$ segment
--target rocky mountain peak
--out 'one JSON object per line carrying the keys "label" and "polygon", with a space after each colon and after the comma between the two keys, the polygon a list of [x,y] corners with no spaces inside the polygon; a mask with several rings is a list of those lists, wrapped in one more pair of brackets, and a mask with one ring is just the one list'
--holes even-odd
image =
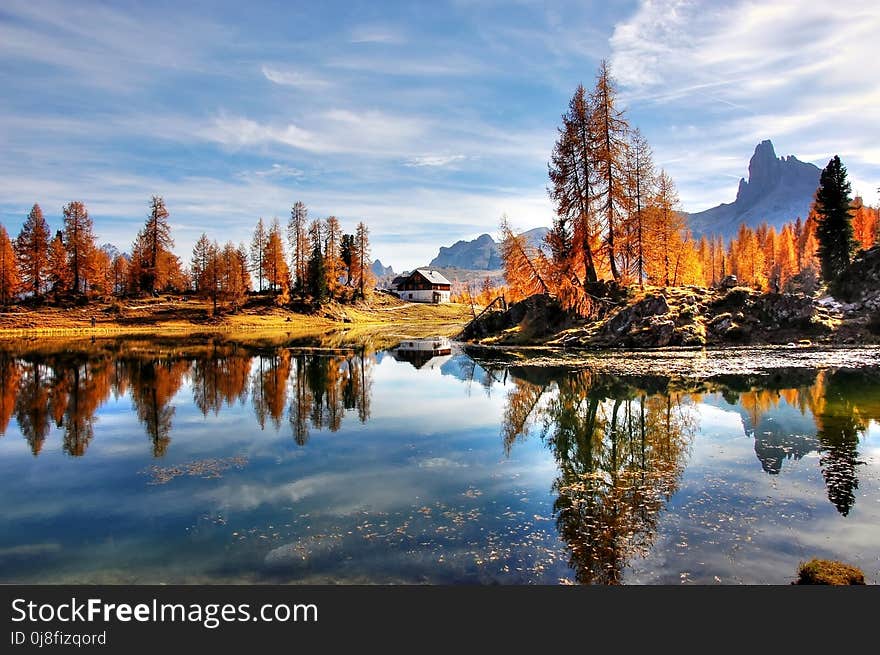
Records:
{"label": "rocky mountain peak", "polygon": [[777,158],[772,142],[767,139],[757,145],[749,163],[749,178],[747,182],[741,180],[737,195],[736,202],[746,207],[752,205],[776,186],[780,180],[783,166],[786,162]]}
{"label": "rocky mountain peak", "polygon": [[733,236],[742,222],[754,227],[765,221],[778,229],[784,223],[807,215],[818,183],[820,171],[815,165],[798,160],[795,156],[778,157],[772,142],[768,139],[762,141],[756,146],[748,166],[748,179],[740,178],[735,202],[722,204],[707,210],[689,215],[691,227],[695,235],[710,235]]}

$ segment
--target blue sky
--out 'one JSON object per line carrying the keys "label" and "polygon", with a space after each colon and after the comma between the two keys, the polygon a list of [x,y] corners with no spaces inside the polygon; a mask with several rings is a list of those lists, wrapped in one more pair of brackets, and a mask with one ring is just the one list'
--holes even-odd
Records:
{"label": "blue sky", "polygon": [[347,231],[362,219],[371,227],[374,255],[399,270],[427,263],[442,245],[496,230],[502,212],[522,229],[551,224],[546,169],[559,118],[578,82],[591,86],[600,59],[610,60],[630,122],[640,127],[655,150],[655,160],[676,179],[684,210],[695,211],[732,199],[756,143],[771,138],[779,155],[791,154],[821,166],[838,153],[848,167],[854,190],[875,203],[880,179],[880,76],[874,71],[880,54],[880,5],[874,1],[693,2],[654,0],[606,2],[390,2],[138,3],[55,2],[3,0],[0,17],[0,220],[15,234],[32,203],[40,202],[53,229],[60,225],[62,204],[80,198],[90,210],[101,242],[113,242],[125,251],[142,223],[152,194],[165,196],[179,253],[184,261],[202,230],[219,240],[247,240],[258,217],[286,219],[295,200],[305,201],[313,218],[336,214]]}

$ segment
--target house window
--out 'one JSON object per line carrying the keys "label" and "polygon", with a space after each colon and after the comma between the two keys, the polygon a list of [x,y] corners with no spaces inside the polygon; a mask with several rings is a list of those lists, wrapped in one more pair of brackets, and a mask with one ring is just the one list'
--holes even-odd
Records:
{"label": "house window", "polygon": [[413,294],[411,293],[408,294],[409,299],[412,299],[413,298]]}

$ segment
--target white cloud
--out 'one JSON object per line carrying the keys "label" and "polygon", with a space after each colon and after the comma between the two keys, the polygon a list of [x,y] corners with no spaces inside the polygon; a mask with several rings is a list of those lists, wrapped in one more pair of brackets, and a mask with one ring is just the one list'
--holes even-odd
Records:
{"label": "white cloud", "polygon": [[[877,58],[876,35],[880,29],[880,5],[871,0],[833,4],[794,0],[769,3],[746,0],[716,5],[684,0],[643,0],[633,15],[617,24],[610,39],[612,71],[621,85],[623,99],[635,116],[647,116],[646,132],[653,143],[658,160],[669,162],[669,169],[680,186],[686,210],[694,210],[733,199],[735,184],[726,185],[723,178],[743,176],[752,148],[765,137],[773,140],[779,154],[792,154],[821,166],[835,153],[850,164],[854,179],[880,179],[880,163],[865,157],[863,147],[880,139],[880,77],[866,74],[866,63]],[[707,182],[706,169],[718,171],[719,176]],[[680,156],[683,151],[696,158],[693,163]]]}
{"label": "white cloud", "polygon": [[308,117],[308,127],[293,123],[282,124],[263,123],[244,117],[219,116],[207,127],[200,131],[200,136],[208,140],[234,148],[275,143],[310,152],[328,154],[353,153],[376,156],[387,155],[397,155],[408,151],[412,142],[420,138],[425,131],[425,123],[421,118],[391,115],[378,111],[366,111],[358,113],[345,109],[334,109],[313,114]]}

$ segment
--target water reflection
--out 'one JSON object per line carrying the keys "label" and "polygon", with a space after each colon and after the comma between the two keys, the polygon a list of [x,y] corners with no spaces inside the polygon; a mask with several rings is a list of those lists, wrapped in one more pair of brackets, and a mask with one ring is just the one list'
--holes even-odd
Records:
{"label": "water reflection", "polygon": [[[668,544],[670,518],[685,526],[681,543],[697,539],[703,524],[718,526],[735,493],[712,499],[708,481],[696,485],[702,501],[713,508],[698,519],[677,515],[695,483],[687,478],[695,450],[712,451],[702,423],[713,411],[726,417],[724,439],[745,441],[743,457],[716,474],[727,486],[746,468],[762,480],[782,481],[795,469],[829,515],[852,526],[867,504],[860,481],[874,494],[863,442],[872,422],[880,420],[880,372],[872,370],[781,371],[770,376],[733,376],[705,381],[672,380],[659,375],[618,377],[579,369],[491,365],[455,351],[416,348],[375,351],[359,345],[328,348],[317,342],[276,346],[210,342],[188,348],[127,342],[90,349],[0,351],[0,435],[16,426],[34,460],[20,446],[22,458],[37,465],[54,456],[71,463],[70,475],[113,497],[125,488],[132,507],[155,506],[139,472],[135,484],[120,481],[125,467],[95,444],[110,439],[113,401],[132,404],[124,425],[135,427],[136,457],[167,460],[150,465],[170,483],[152,485],[170,499],[161,511],[182,514],[199,502],[197,515],[215,516],[218,507],[234,507],[248,531],[169,543],[211,549],[220,562],[234,556],[245,571],[269,560],[274,573],[295,571],[287,556],[283,567],[266,553],[300,553],[292,544],[316,544],[329,535],[339,540],[338,553],[321,565],[331,577],[340,557],[382,559],[387,580],[405,570],[416,580],[477,580],[556,581],[563,575],[584,584],[622,584],[637,563]],[[198,439],[213,417],[241,421],[236,425],[281,435],[275,442],[229,433],[207,442]],[[6,540],[16,548],[38,528],[54,540],[54,526],[20,520]],[[251,552],[228,549],[255,531],[258,520],[267,526]],[[194,486],[204,479],[219,480],[224,472],[242,476],[211,488]],[[321,431],[340,433],[334,440],[309,444],[310,437]],[[757,500],[739,514],[753,521]],[[63,485],[55,502],[66,503]],[[344,509],[333,514],[328,499]],[[417,420],[430,408],[432,420]]]}
{"label": "water reflection", "polygon": [[[745,432],[755,438],[755,452],[765,471],[772,475],[779,474],[786,459],[798,460],[813,452],[818,452],[821,471],[825,482],[829,499],[843,517],[848,515],[856,499],[855,492],[859,485],[857,470],[863,463],[859,458],[858,449],[860,438],[865,435],[872,420],[880,420],[880,403],[877,392],[878,376],[875,370],[788,371],[761,382],[761,387],[742,390],[728,403],[741,407]],[[730,388],[736,388],[736,381],[726,381]],[[798,409],[800,417],[792,416],[794,409]]]}
{"label": "water reflection", "polygon": [[153,457],[163,457],[171,444],[175,411],[173,401],[186,382],[192,388],[192,403],[205,415],[219,415],[224,406],[250,401],[257,424],[263,430],[268,425],[280,431],[286,414],[296,443],[305,446],[311,429],[339,431],[346,410],[355,410],[360,423],[370,419],[372,386],[371,375],[375,354],[362,348],[311,351],[285,348],[255,351],[235,344],[212,348],[198,354],[142,353],[137,348],[91,353],[72,351],[16,357],[0,351],[0,435],[4,434],[13,415],[34,456],[39,455],[52,423],[63,432],[63,452],[75,457],[84,456],[94,436],[98,410],[111,397],[129,396],[138,419],[145,429]]}
{"label": "water reflection", "polygon": [[872,421],[880,420],[880,398],[877,371],[785,371],[765,379],[732,378],[711,383],[680,383],[677,391],[666,379],[654,376],[626,380],[582,371],[569,372],[510,367],[513,385],[507,395],[501,431],[506,452],[535,429],[553,453],[560,473],[553,486],[558,496],[554,504],[558,531],[568,548],[571,566],[579,583],[621,583],[623,569],[632,558],[644,555],[650,550],[659,514],[676,491],[686,464],[689,447],[699,427],[698,403],[720,400],[739,409],[745,433],[753,437],[756,455],[765,473],[779,475],[785,459],[799,459],[816,450],[829,499],[841,515],[847,516],[855,502],[858,485],[859,443]]}
{"label": "water reflection", "polygon": [[608,376],[595,376],[585,370],[557,378],[545,370],[513,370],[513,387],[508,395],[502,432],[506,448],[525,434],[530,421],[540,423],[542,438],[553,452],[560,473],[552,486],[558,496],[553,506],[558,532],[569,550],[569,563],[579,583],[619,584],[623,570],[630,559],[649,551],[659,513],[676,489],[697,424],[693,403],[676,393],[648,395],[645,391]]}

